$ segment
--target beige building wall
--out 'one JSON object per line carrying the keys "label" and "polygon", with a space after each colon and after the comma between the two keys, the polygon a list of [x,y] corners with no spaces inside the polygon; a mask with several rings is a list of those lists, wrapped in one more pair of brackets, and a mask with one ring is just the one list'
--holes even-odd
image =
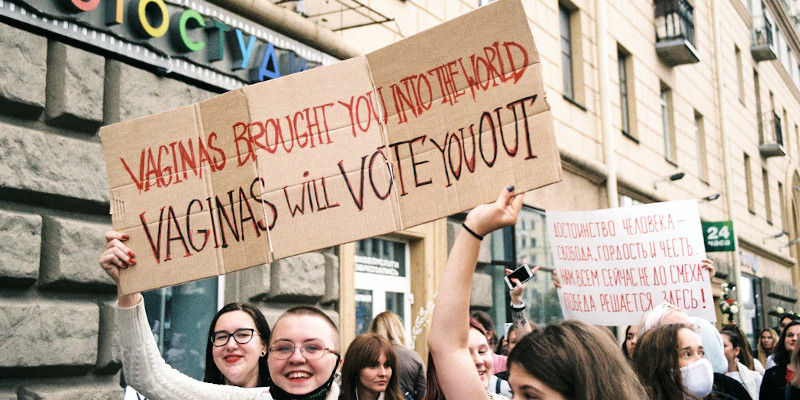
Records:
{"label": "beige building wall", "polygon": [[[711,221],[727,220],[731,214],[726,197],[732,196],[742,271],[786,286],[782,295],[770,292],[771,284],[765,284],[765,312],[773,311],[777,304],[796,303],[798,245],[786,246],[799,235],[797,216],[790,207],[800,192],[792,189],[800,182],[796,177],[800,156],[800,92],[791,77],[800,74],[800,70],[788,71],[778,60],[757,62],[751,53],[753,25],[760,22],[751,15],[745,0],[719,0],[715,12],[710,0],[692,0],[696,47],[700,62],[671,67],[657,56],[654,2],[634,0],[606,1],[607,54],[598,54],[596,3],[603,0],[577,0],[560,2],[574,12],[572,18],[575,95],[572,102],[563,96],[558,0],[526,0],[526,7],[543,66],[547,100],[552,108],[565,171],[563,182],[525,195],[527,204],[543,209],[576,210],[607,207],[606,182],[608,168],[604,159],[598,67],[598,57],[608,57],[611,115],[619,193],[643,202],[701,198],[718,192],[723,196],[714,202],[698,202],[702,220]],[[369,27],[342,31],[340,35],[370,51],[476,8],[478,1],[411,1],[377,0],[366,2],[370,7],[397,20]],[[635,98],[631,110],[633,139],[621,134],[618,58],[618,48],[630,54],[631,63],[628,79],[634,81],[629,95]],[[759,115],[763,115],[765,136],[771,128],[772,106],[781,118],[786,156],[764,158],[759,154]],[[676,150],[672,160],[666,159],[660,100],[661,85],[670,87]],[[790,23],[790,14],[779,1],[763,0],[794,56],[800,55],[796,33]],[[720,265],[723,278],[734,283],[732,263],[735,259],[732,253],[710,253]],[[705,135],[706,175],[699,170],[695,119]],[[723,114],[728,137],[730,170],[726,172],[719,113]],[[681,171],[687,175],[677,182],[662,182],[654,189],[654,180]],[[752,211],[749,206],[744,154],[749,155]],[[713,18],[719,18],[720,48],[715,49]],[[722,68],[717,70],[714,58],[719,50]],[[784,230],[789,234],[776,239],[768,237]],[[757,95],[754,72],[758,73],[760,90]],[[726,193],[726,178],[732,183],[732,192]],[[717,83],[722,82],[722,99],[717,94]],[[761,113],[757,110],[757,96],[760,97]],[[716,279],[716,294],[722,279]],[[766,187],[762,171],[766,171]]]}

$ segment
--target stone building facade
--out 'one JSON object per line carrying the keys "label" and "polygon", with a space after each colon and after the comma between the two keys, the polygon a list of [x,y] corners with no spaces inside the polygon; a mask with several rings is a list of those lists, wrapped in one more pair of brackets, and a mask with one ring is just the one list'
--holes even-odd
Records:
{"label": "stone building facade", "polygon": [[[798,312],[800,237],[800,129],[800,47],[799,34],[800,2],[793,0],[658,0],[650,1],[564,0],[524,1],[542,64],[547,98],[553,112],[564,173],[562,182],[526,194],[526,203],[533,217],[543,210],[587,210],[669,200],[696,199],[702,221],[733,221],[737,251],[709,253],[719,271],[711,286],[716,297],[722,294],[722,283],[737,284],[737,297],[743,304],[740,323],[748,333],[765,326],[776,326],[778,310]],[[339,32],[345,38],[362,45],[370,51],[473,9],[473,1],[373,1],[365,3],[397,20]],[[503,286],[493,265],[538,254],[547,259],[549,248],[536,226],[518,224],[511,237],[493,237],[516,246],[516,253],[499,255],[502,245],[494,243],[486,265],[480,266],[474,292],[480,285],[482,296],[473,296],[473,305],[486,309],[502,309],[492,315],[503,320],[502,292]],[[537,297],[548,290],[550,283],[547,279],[539,284]],[[314,15],[316,2],[305,2],[306,13]],[[682,171],[681,180],[668,181],[664,179]]]}
{"label": "stone building facade", "polygon": [[[212,84],[189,81],[155,68],[26,24],[24,19],[48,15],[25,2],[1,1],[0,11],[0,146],[0,399],[122,399],[120,354],[117,344],[113,307],[117,290],[96,262],[105,244],[104,232],[110,229],[108,185],[98,130],[100,126],[144,116],[205,100],[225,90]],[[250,300],[257,303],[272,323],[287,306],[305,303],[320,306],[338,320],[338,250],[327,249],[229,275],[225,281],[212,282],[221,303]],[[207,337],[200,333],[201,354]],[[210,315],[219,307],[214,296]]]}

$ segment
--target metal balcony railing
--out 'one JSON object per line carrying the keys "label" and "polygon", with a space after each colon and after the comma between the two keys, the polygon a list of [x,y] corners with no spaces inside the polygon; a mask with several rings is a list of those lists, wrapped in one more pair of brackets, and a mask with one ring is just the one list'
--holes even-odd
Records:
{"label": "metal balcony railing", "polygon": [[656,42],[668,41],[676,39],[684,39],[695,47],[695,37],[693,13],[693,6],[686,0],[655,0],[655,6],[656,28]]}
{"label": "metal balcony railing", "polygon": [[765,10],[760,17],[754,19],[753,24],[751,53],[756,61],[772,60],[777,58],[774,45],[773,30],[773,25],[767,17]]}
{"label": "metal balcony railing", "polygon": [[784,156],[787,154],[784,147],[783,130],[783,126],[781,116],[774,111],[769,113],[763,113],[759,127],[761,135],[761,142],[759,146],[759,151],[762,157],[766,158],[778,156]]}

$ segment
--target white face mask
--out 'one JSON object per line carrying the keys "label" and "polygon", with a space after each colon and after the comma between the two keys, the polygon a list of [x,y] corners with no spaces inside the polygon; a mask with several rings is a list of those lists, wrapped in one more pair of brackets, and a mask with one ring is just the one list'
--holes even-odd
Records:
{"label": "white face mask", "polygon": [[682,383],[686,392],[697,397],[702,399],[711,393],[713,384],[713,370],[709,360],[702,358],[693,363],[680,369],[682,377]]}

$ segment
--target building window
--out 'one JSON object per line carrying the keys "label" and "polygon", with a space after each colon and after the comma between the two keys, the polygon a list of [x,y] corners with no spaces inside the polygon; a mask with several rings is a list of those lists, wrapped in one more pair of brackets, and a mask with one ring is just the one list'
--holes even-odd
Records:
{"label": "building window", "polygon": [[181,372],[196,379],[202,379],[205,371],[205,352],[208,339],[205,335],[216,311],[222,307],[220,294],[224,285],[224,277],[215,277],[151,291],[143,293],[144,303],[151,332],[167,364]]}
{"label": "building window", "polygon": [[786,209],[786,201],[785,196],[783,190],[783,185],[781,182],[777,182],[777,188],[779,197],[780,217],[781,218],[780,225],[782,228],[782,230],[786,230],[785,225],[785,221],[787,220]]}
{"label": "building window", "polygon": [[756,103],[756,113],[758,128],[758,133],[759,143],[764,143],[764,123],[762,113],[762,108],[760,92],[760,80],[758,72],[755,69],[753,72],[755,97]]}
{"label": "building window", "polygon": [[698,174],[698,176],[702,181],[708,182],[708,170],[705,133],[703,120],[703,116],[695,110],[694,121],[694,125],[696,141]]}
{"label": "building window", "polygon": [[783,136],[782,131],[782,119],[780,115],[775,111],[773,112],[774,126],[774,137],[775,143],[782,144],[783,140],[782,139]]}
{"label": "building window", "polygon": [[753,191],[752,179],[750,166],[751,162],[749,154],[744,153],[744,170],[746,190],[748,210],[749,210],[751,214],[755,214],[754,200]]}
{"label": "building window", "polygon": [[800,62],[798,62],[797,64],[796,62],[796,66],[797,80],[796,78],[795,83],[799,88],[800,86]]}
{"label": "building window", "polygon": [[[770,144],[775,143],[783,146],[783,120],[786,119],[781,117],[775,105],[774,95],[772,91],[769,91],[769,98],[770,106],[772,117],[772,124],[767,128],[771,130],[771,135],[762,138],[761,145],[766,143]],[[786,113],[784,109],[784,117]]]}
{"label": "building window", "polygon": [[571,99],[575,99],[574,90],[572,36],[570,20],[571,12],[562,5],[559,5],[560,27],[561,50],[563,89],[563,95]]}
{"label": "building window", "polygon": [[620,99],[621,129],[623,134],[635,140],[639,140],[635,130],[635,106],[633,94],[632,56],[624,49],[620,47],[618,50],[618,62],[619,84]]}
{"label": "building window", "polygon": [[411,324],[410,309],[411,303],[410,299],[411,287],[410,281],[409,250],[407,243],[377,238],[371,238],[358,241],[354,260],[354,284],[356,291],[355,300],[356,334],[366,333],[373,318],[383,311],[390,311],[396,314],[400,319],[406,332],[410,332]]}
{"label": "building window", "polygon": [[643,204],[641,201],[634,199],[629,196],[621,194],[620,194],[618,199],[620,208],[621,207],[625,207],[639,205]]}
{"label": "building window", "polygon": [[795,157],[800,157],[800,129],[798,126],[798,124],[794,124],[795,138],[795,143],[796,151]]}
{"label": "building window", "polygon": [[662,127],[664,138],[665,154],[665,158],[672,163],[677,163],[676,145],[676,141],[672,118],[672,96],[671,89],[662,82],[661,84],[660,97],[660,102],[662,122]]}
{"label": "building window", "polygon": [[742,56],[741,51],[738,46],[735,46],[735,56],[736,60],[737,76],[738,96],[741,103],[744,103],[745,100],[743,74],[743,69]]}
{"label": "building window", "polygon": [[762,168],[762,177],[764,194],[765,206],[766,220],[769,224],[773,224],[772,216],[771,201],[769,180],[768,171],[764,168]]}
{"label": "building window", "polygon": [[[785,144],[783,131],[788,139],[789,135],[790,136],[789,126],[789,122],[787,110],[783,107],[783,121],[782,119],[783,124],[782,126],[781,133],[777,138],[777,143],[783,145]],[[788,146],[788,143],[786,143],[786,146]]]}
{"label": "building window", "polygon": [[559,2],[559,20],[563,90],[563,95],[566,100],[585,111],[586,110],[584,106],[585,98],[583,87],[582,48],[581,40],[582,36],[582,30],[580,20],[580,12],[578,8],[567,0]]}

